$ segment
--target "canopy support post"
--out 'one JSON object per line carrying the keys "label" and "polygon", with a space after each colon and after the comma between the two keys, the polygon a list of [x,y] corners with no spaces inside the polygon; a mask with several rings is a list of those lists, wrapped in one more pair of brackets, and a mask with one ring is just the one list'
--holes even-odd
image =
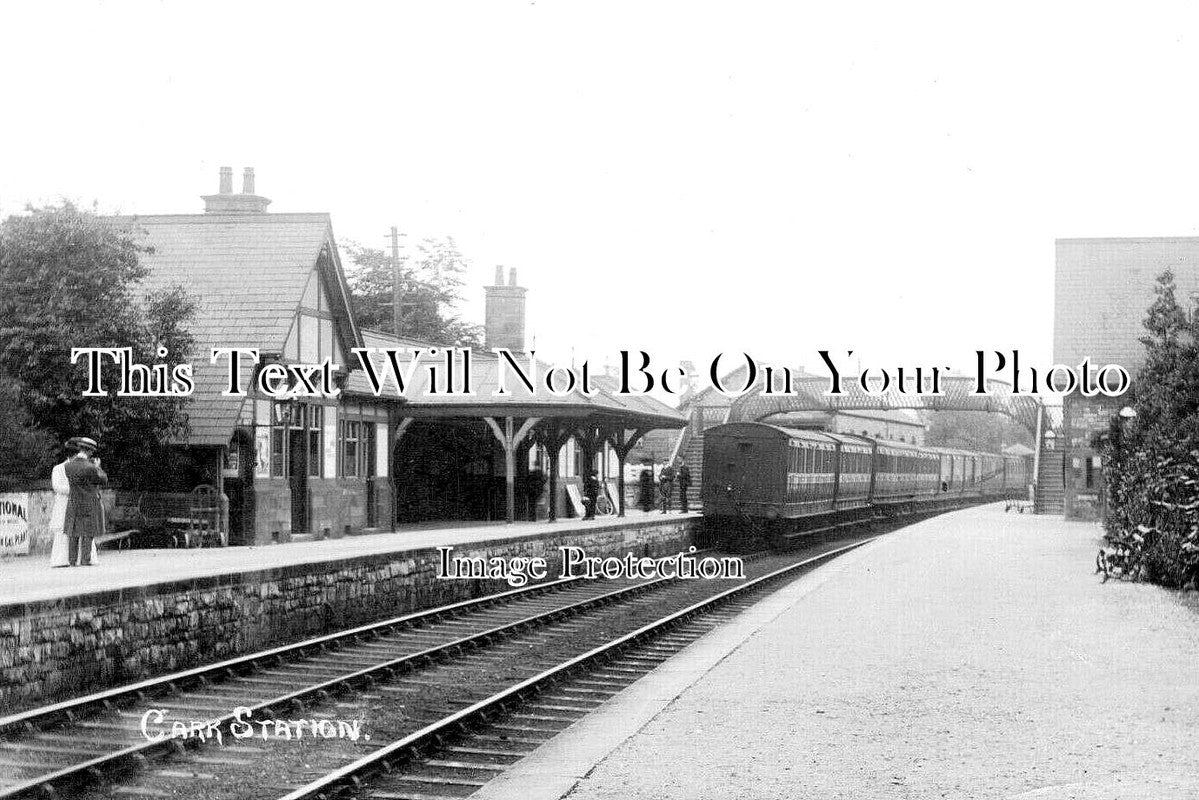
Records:
{"label": "canopy support post", "polygon": [[514,433],[514,417],[503,417],[503,429],[494,417],[484,417],[484,420],[490,428],[503,449],[505,458],[506,508],[506,523],[511,524],[515,519],[515,491],[516,451],[520,443],[539,420],[537,417],[528,417]]}

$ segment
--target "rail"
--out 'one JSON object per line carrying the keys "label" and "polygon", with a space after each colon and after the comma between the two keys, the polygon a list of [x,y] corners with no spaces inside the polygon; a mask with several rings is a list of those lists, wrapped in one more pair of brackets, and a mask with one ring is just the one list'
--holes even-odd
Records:
{"label": "rail", "polygon": [[[251,716],[275,708],[288,708],[310,697],[328,695],[344,687],[360,684],[368,685],[380,677],[390,677],[397,673],[491,641],[499,637],[647,591],[655,587],[678,580],[674,578],[660,578],[619,589],[526,617],[445,643],[336,677],[245,707]],[[143,764],[149,755],[181,748],[187,735],[184,731],[98,756],[85,762],[70,765],[56,772],[40,776],[0,791],[0,798],[8,800],[47,792],[47,787],[78,782],[85,779],[100,780],[109,772],[133,764]],[[213,730],[224,730],[239,719],[234,712],[207,721]]]}
{"label": "rail", "polygon": [[211,677],[226,675],[241,668],[254,668],[257,663],[288,657],[301,656],[310,651],[325,649],[342,641],[388,632],[394,629],[436,619],[442,616],[475,609],[522,596],[543,593],[579,582],[581,578],[568,578],[538,584],[425,610],[263,651],[115,688],[0,718],[0,734],[71,720],[94,709],[109,707],[124,699],[145,697],[155,690],[189,685]]}
{"label": "rail", "polygon": [[683,622],[808,567],[874,541],[878,537],[872,537],[792,564],[696,603],[514,685],[439,720],[284,796],[281,800],[331,800],[339,794],[359,787],[363,780],[420,757],[424,751],[441,746],[445,740],[496,714],[559,681],[571,673],[608,658],[629,647],[655,637]]}

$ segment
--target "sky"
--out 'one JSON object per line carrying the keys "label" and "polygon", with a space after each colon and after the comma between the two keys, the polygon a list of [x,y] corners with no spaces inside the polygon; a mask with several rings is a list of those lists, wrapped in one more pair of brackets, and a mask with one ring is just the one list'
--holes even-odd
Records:
{"label": "sky", "polygon": [[1199,234],[1198,11],[1191,5],[901,3],[533,3],[21,3],[0,7],[5,122],[0,128],[0,216],[64,197],[114,213],[194,213],[217,187],[219,166],[255,167],[258,192],[273,199],[270,211],[329,211],[337,239],[383,248],[392,224],[414,239],[451,235],[473,263],[462,314],[481,322],[483,288],[499,264],[515,268],[528,291],[528,336],[541,357],[615,363],[619,349],[646,350],[663,369],[689,358],[705,369],[715,354],[747,351],[764,361],[820,367],[819,349],[861,367],[944,366],[968,375],[975,350],[1018,350],[1025,365],[1052,365],[1054,238]]}

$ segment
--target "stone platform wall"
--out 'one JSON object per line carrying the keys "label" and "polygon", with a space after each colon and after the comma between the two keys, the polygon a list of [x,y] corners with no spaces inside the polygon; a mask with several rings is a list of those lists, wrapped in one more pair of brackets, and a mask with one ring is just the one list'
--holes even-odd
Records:
{"label": "stone platform wall", "polygon": [[[0,605],[0,707],[10,712],[240,655],[366,623],[511,588],[502,581],[436,579],[437,550],[422,549],[242,573],[30,603]],[[559,546],[576,544],[592,555],[669,555],[691,545],[697,520],[693,518],[658,522],[643,521],[607,524],[582,530],[553,530],[534,537],[456,545],[454,556],[543,556],[549,561],[551,579],[560,573]]]}

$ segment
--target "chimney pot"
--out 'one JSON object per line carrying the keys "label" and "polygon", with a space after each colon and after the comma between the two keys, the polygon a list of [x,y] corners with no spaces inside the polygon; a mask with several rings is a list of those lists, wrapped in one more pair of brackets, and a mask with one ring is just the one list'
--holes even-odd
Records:
{"label": "chimney pot", "polygon": [[506,348],[515,352],[525,352],[526,289],[516,285],[516,269],[509,270],[509,284],[504,283],[503,266],[497,266],[495,284],[484,287],[485,299],[484,347],[488,350],[499,347]]}
{"label": "chimney pot", "polygon": [[243,192],[235,195],[232,190],[232,167],[220,167],[220,185],[218,194],[201,196],[205,203],[205,212],[215,214],[265,214],[271,201],[256,194],[254,172],[253,168],[245,168],[244,173]]}

